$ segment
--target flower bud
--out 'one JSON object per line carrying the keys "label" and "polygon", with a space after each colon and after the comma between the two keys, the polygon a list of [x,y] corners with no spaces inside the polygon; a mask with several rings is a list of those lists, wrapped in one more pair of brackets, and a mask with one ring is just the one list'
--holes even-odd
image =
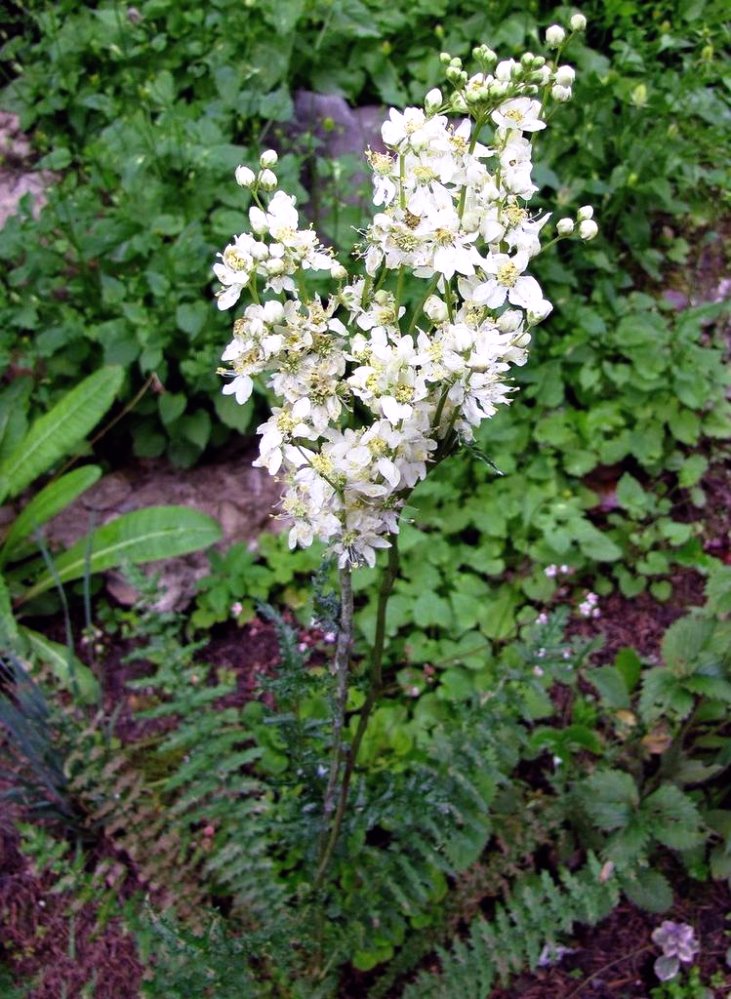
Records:
{"label": "flower bud", "polygon": [[562,102],[566,102],[570,100],[572,95],[572,91],[570,87],[564,87],[556,84],[552,88],[551,95],[555,101]]}
{"label": "flower bud", "polygon": [[497,318],[496,324],[501,333],[513,333],[519,330],[523,319],[523,314],[521,310],[515,309],[508,309]]}
{"label": "flower bud", "polygon": [[274,149],[270,149],[265,151],[261,154],[259,162],[262,169],[272,168],[278,161],[278,155]]}
{"label": "flower bud", "polygon": [[346,268],[336,260],[330,268],[330,274],[333,279],[337,281],[341,281],[346,279],[348,275]]}
{"label": "flower bud", "polygon": [[249,218],[252,231],[257,234],[262,234],[267,230],[268,224],[266,214],[261,209],[256,206],[252,206],[249,210]]}
{"label": "flower bud", "polygon": [[563,28],[555,24],[548,27],[546,31],[545,40],[547,45],[552,48],[559,47],[563,42],[565,40],[566,34]]}
{"label": "flower bud", "polygon": [[441,107],[443,100],[441,91],[437,88],[433,88],[426,94],[425,101],[425,108],[428,113],[434,113]]}
{"label": "flower bud", "polygon": [[259,174],[258,179],[260,186],[266,191],[275,190],[278,184],[277,176],[269,169],[263,169]]}
{"label": "flower bud", "polygon": [[587,241],[593,239],[598,233],[598,225],[591,219],[586,219],[581,221],[579,227],[579,234],[580,238]]}
{"label": "flower bud", "polygon": [[441,65],[449,65],[451,62],[451,58],[452,58],[450,54],[446,52],[441,52],[439,58]]}
{"label": "flower bud", "polygon": [[444,322],[448,317],[448,309],[446,303],[436,295],[431,295],[424,304],[423,309],[426,316],[434,323]]}
{"label": "flower bud", "polygon": [[468,112],[468,106],[466,101],[461,94],[454,94],[450,103],[450,107],[452,111],[459,114],[463,114]]}
{"label": "flower bud", "polygon": [[285,261],[280,257],[273,257],[268,259],[264,265],[264,268],[269,275],[275,276],[281,274],[285,271]]}
{"label": "flower bud", "polygon": [[502,97],[509,91],[509,85],[506,81],[495,80],[489,84],[489,92],[491,97]]}
{"label": "flower bud", "polygon": [[579,222],[593,218],[594,210],[592,206],[583,206],[578,210],[577,214],[577,218]]}
{"label": "flower bud", "polygon": [[518,64],[513,59],[508,59],[498,63],[495,70],[495,75],[497,80],[503,82],[510,82],[515,74],[515,72],[518,68]]}
{"label": "flower bud", "polygon": [[586,30],[587,22],[586,17],[580,13],[575,13],[571,18],[569,23],[572,31],[579,32]]}
{"label": "flower bud", "polygon": [[550,313],[553,309],[552,303],[545,299],[544,299],[536,304],[534,308],[528,310],[528,320],[531,325],[534,325],[544,320]]}
{"label": "flower bud", "polygon": [[572,219],[568,218],[563,218],[558,221],[556,225],[556,231],[561,236],[569,236],[574,230],[574,223]]}
{"label": "flower bud", "polygon": [[239,185],[245,188],[250,188],[256,183],[256,175],[253,170],[246,166],[241,165],[236,168],[235,175],[235,179]]}
{"label": "flower bud", "polygon": [[556,84],[563,87],[570,87],[573,85],[575,78],[575,71],[572,66],[564,65],[557,68],[554,78]]}

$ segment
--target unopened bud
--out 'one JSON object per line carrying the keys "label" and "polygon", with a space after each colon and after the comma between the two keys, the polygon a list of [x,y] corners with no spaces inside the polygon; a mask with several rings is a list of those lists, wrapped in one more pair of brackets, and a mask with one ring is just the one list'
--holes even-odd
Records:
{"label": "unopened bud", "polygon": [[337,261],[335,261],[330,268],[330,274],[333,279],[337,281],[341,281],[347,278],[348,274],[345,267]]}
{"label": "unopened bud", "polygon": [[564,65],[557,68],[554,78],[556,84],[563,87],[570,87],[573,85],[575,78],[575,71],[572,66]]}
{"label": "unopened bud", "polygon": [[580,13],[575,13],[570,19],[570,26],[572,31],[580,32],[585,30],[587,25],[586,17]]}
{"label": "unopened bud", "polygon": [[580,238],[587,241],[593,239],[598,233],[598,225],[591,219],[587,219],[580,222],[579,229],[579,234]]}
{"label": "unopened bud", "polygon": [[259,173],[258,180],[262,188],[266,191],[275,190],[277,186],[278,182],[276,175],[269,169],[264,169]]}
{"label": "unopened bud", "polygon": [[551,95],[553,99],[559,102],[566,102],[570,100],[572,95],[572,91],[570,87],[564,87],[556,84],[551,88]]}
{"label": "unopened bud", "polygon": [[572,219],[568,218],[563,218],[556,223],[556,232],[561,236],[566,236],[571,234],[574,230],[574,223]]}
{"label": "unopened bud", "polygon": [[278,155],[274,149],[270,149],[265,151],[261,154],[259,162],[262,169],[272,168],[278,161]]}
{"label": "unopened bud", "polygon": [[577,213],[577,218],[579,222],[593,218],[594,211],[593,207],[587,205],[580,208]]}
{"label": "unopened bud", "polygon": [[256,175],[253,170],[246,166],[241,165],[237,167],[235,174],[235,179],[239,185],[245,188],[251,188],[256,181]]}
{"label": "unopened bud", "polygon": [[449,65],[452,58],[450,54],[446,52],[441,52],[439,58],[440,62],[444,65]]}
{"label": "unopened bud", "polygon": [[545,37],[546,43],[549,47],[555,48],[560,46],[565,39],[566,35],[565,31],[561,26],[554,24],[547,28]]}
{"label": "unopened bud", "polygon": [[545,299],[537,303],[534,308],[528,310],[528,320],[531,325],[534,325],[544,320],[549,315],[553,308],[552,303]]}
{"label": "unopened bud", "polygon": [[495,70],[495,75],[497,80],[503,82],[510,82],[518,68],[518,64],[513,59],[508,59],[498,63]]}
{"label": "unopened bud", "polygon": [[515,309],[508,309],[497,318],[496,323],[499,330],[504,333],[514,333],[519,329],[523,320],[523,314],[521,310]]}
{"label": "unopened bud", "polygon": [[423,310],[426,316],[434,323],[444,322],[448,317],[448,309],[446,304],[443,300],[433,294],[424,302]]}
{"label": "unopened bud", "polygon": [[437,88],[433,88],[426,94],[425,101],[425,108],[427,112],[436,112],[441,107],[443,100],[441,91]]}

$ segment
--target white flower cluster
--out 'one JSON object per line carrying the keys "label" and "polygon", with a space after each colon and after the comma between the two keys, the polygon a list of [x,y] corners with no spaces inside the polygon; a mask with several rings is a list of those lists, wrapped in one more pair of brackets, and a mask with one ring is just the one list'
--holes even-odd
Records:
{"label": "white flower cluster", "polygon": [[[291,520],[290,545],[308,545],[318,537],[338,553],[340,565],[375,564],[377,549],[388,547],[407,495],[435,463],[472,438],[476,427],[509,400],[508,370],[525,362],[531,327],[548,315],[552,307],[527,268],[541,248],[540,235],[551,214],[533,214],[526,204],[538,189],[532,179],[531,136],[545,128],[544,102],[569,98],[574,71],[528,53],[519,61],[501,61],[484,45],[474,51],[481,70],[469,77],[458,59],[441,56],[454,93],[446,100],[439,89],[430,90],[423,106],[391,111],[381,130],[387,153],[369,152],[377,214],[363,235],[364,275],[350,277],[309,228],[301,228],[294,198],[280,191],[261,199],[277,187],[274,152],[263,153],[258,174],[246,167],[237,168],[237,182],[250,189],[256,204],[249,210],[250,231],[234,238],[213,268],[221,284],[218,308],[231,308],[245,291],[252,301],[234,324],[233,338],[223,354],[231,379],[223,390],[244,404],[252,393],[254,376],[267,373],[278,403],[262,427],[259,463],[287,483],[282,509]],[[301,270],[328,271],[339,287],[327,301],[305,293]],[[579,212],[581,237],[592,238],[586,227],[592,209]],[[426,283],[422,291],[414,280],[405,296],[407,274]]]}

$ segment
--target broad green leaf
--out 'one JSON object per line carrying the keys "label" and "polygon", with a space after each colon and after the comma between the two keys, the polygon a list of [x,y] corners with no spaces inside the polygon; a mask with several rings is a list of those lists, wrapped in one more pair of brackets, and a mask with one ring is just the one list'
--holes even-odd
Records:
{"label": "broad green leaf", "polygon": [[642,517],[647,511],[648,503],[652,503],[652,497],[648,498],[641,484],[629,473],[625,473],[619,480],[616,491],[617,500],[621,506],[634,516]]}
{"label": "broad green leaf", "polygon": [[622,677],[626,688],[629,692],[633,691],[639,681],[642,669],[642,663],[635,649],[628,647],[623,647],[617,652],[614,662],[615,667]]}
{"label": "broad green leaf", "polygon": [[111,367],[102,369],[85,379],[45,415],[36,421],[12,453],[0,466],[0,502],[8,496],[16,496],[61,458],[69,454],[98,422],[109,408],[121,385],[123,373],[120,368]]}
{"label": "broad green leaf", "polygon": [[[55,559],[56,579],[63,583],[82,578],[88,572],[92,574],[129,562],[140,564],[181,555],[212,545],[221,538],[221,528],[214,519],[198,511],[183,506],[161,506],[129,512],[97,529],[89,536],[82,539]],[[52,588],[55,584],[54,578],[47,572],[25,594],[26,601]]]}
{"label": "broad green leaf", "polygon": [[637,872],[633,875],[622,879],[622,888],[628,898],[638,906],[653,913],[663,913],[672,906],[673,900],[672,888],[667,880],[660,872],[650,869],[645,869]]}
{"label": "broad green leaf", "polygon": [[36,659],[49,667],[63,687],[75,693],[83,704],[93,704],[98,702],[100,691],[98,680],[90,669],[84,664],[65,646],[49,639],[37,632],[26,627],[20,627],[19,634],[27,641],[30,651]]}
{"label": "broad green leaf", "polygon": [[608,707],[616,710],[630,708],[629,692],[622,673],[615,666],[605,666],[592,669],[587,673],[587,679],[599,692],[602,702]]}
{"label": "broad green leaf", "polygon": [[587,520],[582,519],[571,522],[575,537],[582,551],[587,557],[599,561],[612,561],[621,558],[623,552],[616,543],[607,535],[603,533]]}
{"label": "broad green leaf", "polygon": [[26,409],[33,382],[30,377],[22,377],[14,380],[0,395],[0,462],[13,451],[18,441],[25,433],[27,429],[27,420]]}
{"label": "broad green leaf", "polygon": [[670,849],[686,850],[703,842],[705,837],[701,829],[701,817],[694,802],[676,786],[671,784],[664,784],[643,802],[642,812],[649,820],[648,824],[654,838]]}
{"label": "broad green leaf", "polygon": [[4,579],[0,574],[0,648],[7,647],[12,647],[17,640],[18,635],[18,631],[10,599],[10,595]]}
{"label": "broad green leaf", "polygon": [[626,772],[615,770],[598,771],[585,781],[581,793],[592,821],[598,828],[609,831],[627,826],[639,804],[639,794],[634,779]]}
{"label": "broad green leaf", "polygon": [[0,565],[4,564],[17,550],[24,540],[30,536],[33,532],[65,508],[74,500],[93,485],[101,475],[101,468],[92,465],[75,470],[46,486],[27,504],[11,526],[0,554]]}
{"label": "broad green leaf", "polygon": [[678,676],[687,676],[692,672],[699,656],[710,637],[713,630],[713,622],[697,617],[686,616],[674,622],[668,629],[663,637],[661,645],[662,657],[667,667]]}

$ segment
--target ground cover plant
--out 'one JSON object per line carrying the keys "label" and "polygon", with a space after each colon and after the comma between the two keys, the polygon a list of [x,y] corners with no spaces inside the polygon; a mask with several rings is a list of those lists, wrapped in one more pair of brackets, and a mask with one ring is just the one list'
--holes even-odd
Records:
{"label": "ground cover plant", "polygon": [[[161,613],[154,583],[128,568],[141,597],[131,612],[86,599],[78,654],[103,691],[95,706],[58,684],[58,669],[31,672],[9,626],[2,663],[3,785],[16,827],[2,826],[3,988],[27,995],[505,996],[516,973],[515,996],[607,995],[603,966],[635,962],[614,994],[703,995],[726,984],[723,912],[729,908],[728,683],[729,576],[720,462],[729,430],[724,312],[714,274],[691,270],[696,253],[723,261],[725,222],[716,213],[727,109],[721,77],[726,31],[721,4],[605,5],[577,17],[566,9],[546,34],[548,64],[520,53],[542,46],[549,10],[423,3],[405,22],[375,3],[210,9],[152,4],[41,14],[33,31],[10,38],[4,52],[25,64],[7,94],[64,175],[41,219],[19,218],[1,234],[8,325],[6,418],[16,444],[27,419],[103,360],[126,364],[130,396],[155,376],[167,391],[135,403],[135,418],[117,423],[141,453],[189,463],[232,428],[263,422],[262,464],[287,467],[294,542],[322,537],[335,565],[316,546],[292,553],[283,534],[215,554],[191,614]],[[276,134],[297,85],[405,105],[429,93],[425,107],[391,113],[384,137],[391,156],[373,154],[379,215],[371,228],[321,247],[295,213],[307,210],[300,163]],[[227,335],[204,297],[200,261],[232,239],[216,267],[227,306],[241,294],[241,316],[223,360],[234,369],[224,397],[212,370]],[[609,917],[641,928],[627,951],[581,964],[583,929]],[[633,602],[669,628],[653,646],[641,632],[618,644],[613,634]],[[483,132],[449,132],[442,115],[472,110]],[[41,102],[39,52],[50,53],[59,82]],[[681,895],[713,892],[716,920],[680,903]],[[477,69],[503,86],[462,75],[480,38],[507,58],[476,49]],[[533,102],[546,82],[556,109],[546,130]],[[183,226],[150,225],[147,196]],[[539,235],[560,221],[561,242],[537,257]],[[362,242],[368,285],[356,285],[352,241]],[[490,414],[508,376],[517,390],[509,408]],[[337,315],[316,269],[340,283]],[[488,334],[490,365],[476,363],[475,338]],[[534,127],[539,159],[531,175],[525,140]],[[688,583],[697,607],[687,613],[675,590]],[[470,228],[470,205],[484,184],[478,226]],[[448,393],[431,340],[448,356]],[[508,374],[501,365],[521,360],[531,334],[530,362]],[[195,135],[214,121],[223,139]],[[462,414],[473,392],[484,411]],[[171,316],[194,342],[172,335]]]}

